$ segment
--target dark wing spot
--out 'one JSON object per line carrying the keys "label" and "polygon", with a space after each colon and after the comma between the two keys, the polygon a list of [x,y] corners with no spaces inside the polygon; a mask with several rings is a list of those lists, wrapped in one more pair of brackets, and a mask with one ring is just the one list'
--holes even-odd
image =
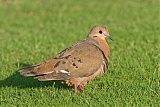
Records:
{"label": "dark wing spot", "polygon": [[75,63],[71,64],[76,68],[78,68],[78,67]]}
{"label": "dark wing spot", "polygon": [[78,59],[78,62],[82,63],[81,59]]}
{"label": "dark wing spot", "polygon": [[54,66],[54,68],[58,67],[58,65],[59,65],[61,61],[58,61]]}
{"label": "dark wing spot", "polygon": [[76,66],[76,64],[74,63],[71,65]]}
{"label": "dark wing spot", "polygon": [[69,55],[64,58],[68,59],[71,55]]}

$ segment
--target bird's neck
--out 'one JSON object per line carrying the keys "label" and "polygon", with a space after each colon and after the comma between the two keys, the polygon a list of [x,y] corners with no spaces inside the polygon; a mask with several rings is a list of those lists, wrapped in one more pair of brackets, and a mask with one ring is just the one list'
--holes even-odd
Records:
{"label": "bird's neck", "polygon": [[100,49],[101,49],[104,54],[104,55],[109,63],[110,59],[110,53],[109,46],[105,39],[101,38],[97,38],[96,40],[98,44],[97,44]]}

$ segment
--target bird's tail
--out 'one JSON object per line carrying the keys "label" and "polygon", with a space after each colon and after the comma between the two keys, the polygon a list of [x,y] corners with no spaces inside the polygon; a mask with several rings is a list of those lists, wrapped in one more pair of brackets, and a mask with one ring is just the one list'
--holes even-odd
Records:
{"label": "bird's tail", "polygon": [[63,80],[68,79],[73,77],[69,74],[67,73],[57,73],[57,71],[54,71],[50,73],[42,74],[38,74],[34,71],[34,67],[31,68],[23,69],[19,71],[22,76],[34,76],[34,78],[40,80],[41,81],[56,80]]}
{"label": "bird's tail", "polygon": [[33,70],[34,69],[29,69],[31,68],[27,69],[23,69],[19,71],[22,76],[35,76],[36,75]]}
{"label": "bird's tail", "polygon": [[36,64],[38,65],[32,65],[34,66],[24,68],[20,70],[19,71],[22,76],[36,76],[35,68],[36,70],[37,66],[38,68],[40,64]]}

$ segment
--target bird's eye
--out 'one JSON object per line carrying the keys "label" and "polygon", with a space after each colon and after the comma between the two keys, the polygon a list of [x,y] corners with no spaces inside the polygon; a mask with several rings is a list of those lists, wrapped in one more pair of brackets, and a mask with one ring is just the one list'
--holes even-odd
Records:
{"label": "bird's eye", "polygon": [[102,34],[102,31],[100,29],[99,33]]}

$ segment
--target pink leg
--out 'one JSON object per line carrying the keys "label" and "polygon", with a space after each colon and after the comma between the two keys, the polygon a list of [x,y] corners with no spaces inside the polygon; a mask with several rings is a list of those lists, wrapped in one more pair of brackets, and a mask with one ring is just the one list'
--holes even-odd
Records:
{"label": "pink leg", "polygon": [[74,84],[74,94],[77,94],[78,92],[77,87],[79,86],[76,84]]}
{"label": "pink leg", "polygon": [[81,86],[79,86],[80,90],[83,91],[84,91],[84,88]]}

